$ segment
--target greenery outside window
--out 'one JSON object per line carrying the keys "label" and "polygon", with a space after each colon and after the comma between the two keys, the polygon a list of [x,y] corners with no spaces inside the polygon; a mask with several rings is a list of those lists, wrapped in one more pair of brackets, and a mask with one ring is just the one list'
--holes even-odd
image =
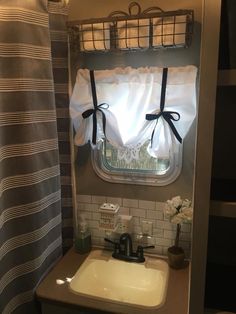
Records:
{"label": "greenery outside window", "polygon": [[163,186],[171,183],[178,177],[181,171],[182,163],[182,145],[178,145],[176,151],[170,154],[169,158],[155,158],[150,156],[147,151],[148,141],[140,148],[138,159],[127,163],[126,159],[118,159],[118,150],[105,140],[100,142],[96,148],[92,150],[92,161],[93,167],[98,176],[107,181],[112,182],[132,184],[136,184],[158,186]]}

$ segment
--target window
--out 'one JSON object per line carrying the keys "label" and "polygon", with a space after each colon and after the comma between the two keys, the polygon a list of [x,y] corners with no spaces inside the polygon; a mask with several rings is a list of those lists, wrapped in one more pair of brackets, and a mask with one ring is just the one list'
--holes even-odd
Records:
{"label": "window", "polygon": [[148,143],[145,143],[140,149],[139,158],[130,162],[126,162],[126,160],[118,158],[118,150],[105,140],[102,140],[96,148],[92,150],[92,162],[95,172],[103,179],[110,182],[124,183],[159,186],[163,186],[169,184],[175,180],[181,172],[182,160],[182,146],[178,145],[178,150],[169,157],[171,158],[155,158],[150,156],[147,152],[147,147]]}
{"label": "window", "polygon": [[115,68],[114,70],[94,71],[84,69],[78,71],[77,79],[70,102],[70,110],[75,130],[75,144],[80,146],[90,141],[92,149],[92,160],[94,168],[97,174],[107,181],[139,184],[158,185],[166,185],[174,181],[180,173],[182,162],[182,141],[187,133],[195,117],[196,107],[195,85],[197,69],[193,66],[164,69],[155,67],[134,69],[130,68]]}

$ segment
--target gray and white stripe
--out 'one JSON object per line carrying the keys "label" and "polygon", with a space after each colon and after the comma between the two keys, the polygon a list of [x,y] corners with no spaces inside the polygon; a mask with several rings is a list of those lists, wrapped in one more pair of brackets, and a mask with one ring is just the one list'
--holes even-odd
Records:
{"label": "gray and white stripe", "polygon": [[[70,160],[71,159],[68,147],[70,147],[69,127],[70,123],[69,112],[68,78],[69,77],[68,70],[68,56],[67,52],[68,46],[68,35],[66,23],[67,7],[61,0],[61,3],[51,2],[49,6],[50,17],[49,21],[51,30],[50,32],[51,38],[53,69],[55,88],[55,99],[57,111],[57,121],[58,129],[59,147],[62,148],[60,156],[60,161],[61,169],[63,169],[63,173],[61,176],[62,204],[62,213],[64,218],[62,224],[63,246],[64,253],[73,245],[73,218],[72,195],[72,186]],[[62,47],[61,51],[58,47]]]}
{"label": "gray and white stripe", "polygon": [[13,313],[14,310],[20,305],[33,301],[34,295],[33,291],[31,290],[18,294],[14,297],[11,300],[7,305],[2,313],[2,314],[6,314]]}
{"label": "gray and white stripe", "polygon": [[54,90],[53,81],[50,79],[43,79],[23,78],[1,78],[0,81],[0,92],[10,92],[21,91],[48,92],[53,92]]}
{"label": "gray and white stripe", "polygon": [[16,236],[7,240],[0,248],[0,263],[3,258],[3,257],[10,252],[15,249],[40,240],[49,233],[52,229],[61,224],[61,214],[59,214],[59,215],[50,220],[49,222],[44,225],[40,228],[35,230],[34,231],[19,235]]}
{"label": "gray and white stripe", "polygon": [[1,43],[0,41],[0,57],[11,58],[19,57],[24,58],[34,59],[45,60],[51,60],[51,51],[50,47],[44,46],[46,47],[33,45],[32,44],[16,43]]}
{"label": "gray and white stripe", "polygon": [[31,24],[44,27],[48,27],[48,14],[43,13],[36,11],[35,11],[20,7],[13,7],[1,6],[0,9],[0,21],[7,22],[14,22],[12,21],[24,23]]}
{"label": "gray and white stripe", "polygon": [[60,15],[64,15],[67,16],[68,14],[68,6],[62,2],[61,3],[59,2],[60,3],[53,2],[49,2],[48,7],[49,13],[54,14]]}
{"label": "gray and white stripe", "polygon": [[[60,173],[57,128],[52,67],[51,48],[49,22],[48,1],[42,0],[34,0],[26,1],[13,0],[9,1],[2,1],[0,7],[0,20],[1,34],[8,34],[0,38],[0,61],[3,66],[3,71],[0,71],[0,91],[2,95],[0,110],[0,140],[1,144],[0,153],[0,234],[1,244],[0,253],[1,259],[0,286],[0,313],[7,314],[17,311],[18,314],[24,314],[27,306],[32,314],[34,305],[33,301],[35,289],[39,281],[61,255],[61,207]],[[57,32],[58,38],[66,37],[64,32]],[[56,63],[60,68],[63,64],[63,60],[57,60]],[[54,15],[53,21],[57,24],[56,20],[60,15]],[[52,8],[56,9],[55,3]]]}
{"label": "gray and white stripe", "polygon": [[64,84],[56,83],[54,85],[55,89],[55,93],[58,94],[68,94],[68,84]]}
{"label": "gray and white stripe", "polygon": [[47,257],[56,249],[61,246],[61,240],[62,239],[58,238],[50,244],[44,252],[39,256],[35,259],[29,261],[23,264],[18,265],[11,269],[3,275],[0,281],[0,292],[1,294],[6,287],[6,286],[10,284],[11,282],[19,277],[32,272],[38,269],[44,262]]}
{"label": "gray and white stripe", "polygon": [[0,162],[4,160],[4,159],[17,157],[28,156],[37,154],[49,151],[58,149],[58,140],[59,139],[55,138],[54,139],[50,139],[31,142],[28,143],[18,144],[7,145],[0,148]]}
{"label": "gray and white stripe", "polygon": [[6,209],[1,213],[0,218],[0,228],[2,228],[4,224],[10,221],[11,220],[20,218],[26,216],[37,214],[45,209],[50,208],[50,206],[54,204],[59,202],[61,198],[61,192],[60,190],[46,196],[43,198],[34,202],[11,207]]}
{"label": "gray and white stripe", "polygon": [[4,178],[0,181],[0,196],[2,196],[2,194],[8,190],[13,189],[20,188],[28,186],[33,186],[31,185],[37,184],[50,179],[52,178],[60,175],[60,170],[59,165],[58,165],[51,167],[47,168],[27,174],[17,175]]}
{"label": "gray and white stripe", "polygon": [[66,31],[56,30],[51,30],[50,33],[51,41],[53,42],[57,41],[55,42],[62,42],[67,43],[68,41],[68,33]]}
{"label": "gray and white stripe", "polygon": [[37,123],[42,123],[55,122],[56,120],[56,114],[54,110],[40,110],[36,111],[26,111],[4,112],[0,113],[0,126],[19,125]]}

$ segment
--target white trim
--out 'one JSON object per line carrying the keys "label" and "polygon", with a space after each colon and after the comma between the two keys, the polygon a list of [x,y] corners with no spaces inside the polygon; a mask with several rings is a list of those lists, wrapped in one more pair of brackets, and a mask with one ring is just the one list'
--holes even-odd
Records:
{"label": "white trim", "polygon": [[206,270],[207,252],[208,224],[209,220],[210,194],[213,143],[215,104],[216,100],[217,73],[220,23],[221,5],[221,0],[202,0],[202,13],[203,11],[202,23],[203,27],[201,37],[201,48],[199,92],[199,107],[198,114],[197,135],[196,152],[193,201],[194,207],[194,214],[192,228],[192,256],[190,280],[189,313],[194,314],[204,313],[205,279]]}

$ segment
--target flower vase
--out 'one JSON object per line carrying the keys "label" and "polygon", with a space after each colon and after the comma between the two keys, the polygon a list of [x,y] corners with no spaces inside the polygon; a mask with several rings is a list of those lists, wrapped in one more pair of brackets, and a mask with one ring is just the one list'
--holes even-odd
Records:
{"label": "flower vase", "polygon": [[168,248],[167,254],[168,258],[169,266],[172,268],[176,269],[180,269],[184,267],[185,254],[183,249],[180,247],[174,245],[174,246]]}
{"label": "flower vase", "polygon": [[185,255],[184,251],[179,245],[179,240],[181,229],[181,224],[177,224],[176,233],[175,243],[174,246],[168,248],[167,254],[169,263],[169,266],[175,269],[179,269],[183,268],[184,264]]}

